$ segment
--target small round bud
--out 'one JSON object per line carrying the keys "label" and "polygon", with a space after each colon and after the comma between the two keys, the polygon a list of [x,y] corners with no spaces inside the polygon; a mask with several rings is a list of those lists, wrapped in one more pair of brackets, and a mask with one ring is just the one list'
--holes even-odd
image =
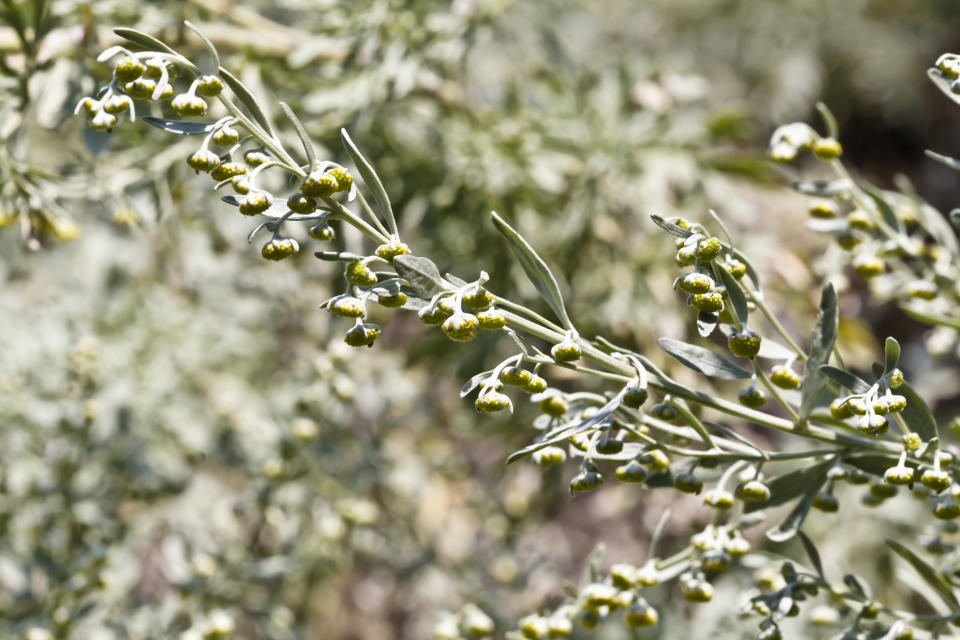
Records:
{"label": "small round bud", "polygon": [[809,215],[814,218],[823,219],[830,219],[834,218],[838,215],[839,209],[837,205],[834,201],[826,199],[818,199],[811,202],[808,209]]}
{"label": "small round bud", "polygon": [[647,389],[636,386],[632,386],[627,388],[621,401],[623,405],[629,408],[637,409],[645,403],[648,397]]}
{"label": "small round bud", "polygon": [[740,280],[746,274],[747,268],[745,263],[735,259],[729,259],[722,265],[725,270],[732,275],[735,279]]}
{"label": "small round bud", "polygon": [[317,207],[316,201],[312,198],[301,193],[294,193],[289,196],[286,202],[288,208],[294,213],[307,215],[314,212]]}
{"label": "small round bud", "polygon": [[688,602],[699,603],[709,602],[713,596],[714,590],[711,584],[702,580],[688,580],[681,583],[681,591],[682,595]]}
{"label": "small round bud", "polygon": [[297,251],[298,248],[295,241],[290,238],[278,238],[274,237],[261,248],[261,255],[266,259],[274,261],[280,261],[290,256]]}
{"label": "small round bud", "polygon": [[702,491],[703,483],[699,478],[690,473],[681,473],[673,477],[673,487],[685,493],[698,494]]}
{"label": "small round bud", "polygon": [[628,626],[636,628],[644,628],[656,625],[658,621],[658,614],[656,610],[644,601],[638,601],[630,606],[625,613],[624,620]]}
{"label": "small round bud", "polygon": [[402,291],[394,294],[380,295],[377,296],[377,302],[382,306],[388,308],[398,308],[402,307],[406,304],[408,299],[406,294]]}
{"label": "small round bud", "polygon": [[553,615],[547,620],[548,630],[550,637],[565,637],[570,635],[573,630],[572,623],[569,618],[558,615]]}
{"label": "small round bud", "polygon": [[696,247],[695,254],[697,259],[701,262],[710,262],[719,256],[722,251],[722,245],[718,239],[713,237],[700,240]]}
{"label": "small round bud", "polygon": [[696,261],[695,250],[693,246],[684,246],[678,250],[675,256],[675,261],[678,266],[683,267],[693,265]]}
{"label": "small round bud", "polygon": [[863,278],[872,278],[881,275],[885,270],[885,264],[883,260],[877,256],[866,253],[862,253],[854,257],[852,264],[854,271]]}
{"label": "small round bud", "polygon": [[122,83],[126,83],[131,82],[139,78],[147,68],[141,62],[136,59],[131,57],[127,57],[116,64],[114,71],[114,75],[117,80]]}
{"label": "small round bud", "polygon": [[405,243],[397,241],[391,241],[381,245],[376,250],[376,255],[381,258],[390,262],[398,255],[406,255],[410,254],[410,249]]}
{"label": "small round bud", "polygon": [[561,395],[556,395],[551,395],[540,400],[539,406],[542,412],[552,417],[561,417],[567,412],[567,404]]}
{"label": "small round bud", "polygon": [[709,292],[714,286],[714,282],[712,278],[704,274],[694,272],[686,274],[679,279],[677,286],[683,291],[692,294],[701,294]]}
{"label": "small round bud", "polygon": [[855,229],[863,231],[869,231],[874,228],[874,224],[870,214],[860,209],[855,209],[848,214],[846,218],[848,225],[851,229]]}
{"label": "small round bud", "polygon": [[244,198],[239,207],[239,211],[242,215],[251,216],[261,213],[269,209],[271,202],[269,194],[262,191],[250,191]]}
{"label": "small round bud", "polygon": [[346,265],[344,274],[346,281],[351,284],[356,286],[367,287],[377,284],[378,279],[375,273],[371,270],[360,260],[354,260]]}
{"label": "small round bud", "polygon": [[761,481],[757,480],[751,480],[744,483],[739,483],[735,489],[735,496],[745,502],[762,502],[770,499],[771,493],[769,487]]}
{"label": "small round bud", "polygon": [[380,332],[380,327],[372,323],[365,323],[356,325],[346,332],[344,340],[349,346],[355,347],[372,346]]}
{"label": "small round bud", "polygon": [[334,240],[336,236],[334,228],[327,222],[323,221],[313,225],[308,228],[308,235],[315,240],[326,242]]}
{"label": "small round bud", "polygon": [[902,371],[898,369],[894,369],[886,375],[887,385],[892,389],[897,389],[902,385],[904,381],[904,377]]}
{"label": "small round bud", "polygon": [[595,446],[596,452],[601,455],[614,455],[620,453],[623,448],[623,442],[615,438],[606,437],[598,440]]}
{"label": "small round bud", "polygon": [[781,365],[777,365],[772,370],[770,374],[770,381],[775,385],[784,389],[795,389],[799,386],[800,378],[798,374],[788,367]]}
{"label": "small round bud", "polygon": [[566,338],[561,342],[554,345],[551,350],[551,356],[558,362],[572,362],[580,359],[582,355],[581,348],[571,338]]}
{"label": "small round bud", "polygon": [[475,406],[478,411],[488,413],[501,411],[510,408],[512,405],[509,397],[502,393],[488,389],[485,393],[481,393],[477,398],[475,402]]}
{"label": "small round bud", "polygon": [[704,553],[700,560],[700,566],[704,571],[721,572],[728,570],[732,563],[732,557],[726,552],[719,549],[714,549]]}
{"label": "small round bud", "polygon": [[245,163],[251,167],[257,167],[269,161],[271,158],[260,150],[254,149],[244,151],[243,159]]}
{"label": "small round bud", "polygon": [[797,149],[790,143],[786,141],[780,141],[771,147],[768,154],[771,160],[782,163],[791,162],[797,157]]}
{"label": "small round bud", "polygon": [[911,432],[903,435],[903,443],[905,448],[909,451],[917,451],[923,443],[922,438],[916,432]]}
{"label": "small round bud", "polygon": [[462,298],[463,303],[472,308],[479,310],[488,308],[493,301],[493,296],[483,286],[478,285],[466,291]]}
{"label": "small round bud", "polygon": [[872,434],[876,436],[881,435],[887,430],[889,426],[885,418],[876,414],[868,416],[866,415],[859,417],[856,423],[857,428],[863,432]]}
{"label": "small round bud", "polygon": [[198,78],[196,86],[197,91],[202,95],[210,97],[218,95],[223,90],[223,84],[221,80],[218,76],[210,74],[205,74]]}
{"label": "small round bud", "polygon": [[153,94],[156,89],[157,85],[156,81],[146,78],[141,77],[131,82],[126,83],[123,89],[125,94],[136,99],[151,99]]}
{"label": "small round bud", "polygon": [[214,133],[211,140],[216,144],[222,146],[231,146],[235,144],[239,141],[239,133],[235,128],[228,126],[223,126]]}
{"label": "small round bud", "polygon": [[209,172],[212,179],[219,182],[225,180],[238,176],[245,175],[247,171],[246,167],[242,164],[235,162],[226,162],[218,165]]}
{"label": "small round bud", "polygon": [[731,508],[735,503],[735,499],[732,493],[728,491],[719,489],[713,489],[706,494],[704,498],[704,504],[714,508],[723,510]]}
{"label": "small round bud", "polygon": [[566,460],[567,455],[565,450],[556,446],[548,446],[533,453],[532,458],[535,464],[545,468],[560,464]]}
{"label": "small round bud", "polygon": [[939,288],[936,283],[924,280],[917,280],[910,283],[907,287],[907,295],[913,298],[924,300],[932,300],[936,298],[939,292]]}
{"label": "small round bud", "polygon": [[663,471],[669,467],[670,461],[667,455],[660,449],[652,449],[643,453],[637,458],[640,463],[657,471]]}
{"label": "small round bud", "polygon": [[171,107],[179,116],[202,116],[206,114],[207,108],[207,104],[203,99],[191,94],[180,94],[171,100]]}
{"label": "small round bud", "polygon": [[625,464],[620,466],[615,469],[615,476],[620,482],[629,483],[642,483],[646,478],[647,473],[644,467],[634,459]]}
{"label": "small round bud", "polygon": [[584,587],[580,594],[585,607],[592,610],[598,610],[602,607],[609,607],[614,605],[617,592],[616,588],[609,584],[593,583]]}
{"label": "small round bud", "polygon": [[340,296],[329,303],[328,308],[334,315],[343,317],[358,318],[364,316],[364,307],[362,302],[357,298],[350,296]]}
{"label": "small round bud", "polygon": [[938,501],[935,505],[932,512],[937,519],[944,520],[953,520],[960,516],[960,503],[956,503],[949,497],[945,499]]}
{"label": "small round bud", "polygon": [[312,197],[328,197],[337,191],[338,187],[337,181],[331,174],[315,171],[306,176],[302,181],[299,187],[300,191],[305,195]]}
{"label": "small round bud", "polygon": [[[901,395],[889,395],[881,398],[878,402],[874,404],[874,412],[883,414],[900,412],[905,409],[907,405],[907,401],[905,397]],[[882,406],[882,411],[878,409],[878,405]]]}
{"label": "small round bud", "polygon": [[421,308],[418,312],[418,316],[422,324],[429,326],[434,326],[441,325],[446,319],[450,315],[444,311],[436,304],[432,304]]}
{"label": "small round bud", "polygon": [[480,329],[487,330],[498,330],[504,328],[507,323],[507,319],[505,315],[502,311],[495,309],[490,309],[485,311],[481,311],[476,314]]}
{"label": "small round bud", "polygon": [[732,557],[737,558],[744,556],[750,551],[751,545],[746,539],[739,535],[735,536],[737,537],[730,538],[724,543],[723,547]]}
{"label": "small round bud", "polygon": [[756,333],[748,329],[744,329],[741,331],[734,330],[728,337],[728,348],[735,356],[746,358],[753,358],[759,353],[761,342],[761,337]]}
{"label": "small round bud", "polygon": [[952,483],[952,478],[948,473],[941,470],[927,469],[921,474],[920,481],[924,486],[936,492],[942,491],[948,488]]}
{"label": "small round bud", "polygon": [[114,115],[101,110],[96,113],[88,122],[88,127],[93,130],[110,132],[117,122],[117,117]]}
{"label": "small round bud", "polygon": [[839,501],[832,493],[825,491],[821,491],[816,494],[812,503],[813,507],[821,511],[830,513],[839,511]]}
{"label": "small round bud", "polygon": [[570,492],[587,492],[592,491],[600,487],[604,481],[602,475],[596,472],[590,471],[582,471],[573,478],[570,483]]}
{"label": "small round bud", "polygon": [[833,417],[839,420],[843,420],[852,416],[853,412],[849,402],[843,402],[841,398],[836,398],[831,403],[829,407],[830,412]]}
{"label": "small round bud", "polygon": [[636,567],[630,564],[622,563],[618,563],[611,566],[609,573],[611,581],[617,589],[625,590],[632,588],[636,580]]}
{"label": "small round bud", "polygon": [[813,143],[812,150],[815,156],[822,160],[832,160],[838,158],[842,153],[842,146],[835,138],[828,137],[826,138],[821,138]]}
{"label": "small round bud", "polygon": [[870,485],[869,490],[870,494],[881,499],[887,499],[895,496],[898,492],[897,487],[884,481],[874,480]]}
{"label": "small round bud", "polygon": [[100,109],[100,105],[97,101],[90,97],[84,97],[77,106],[78,112],[81,108],[85,112],[87,116],[94,116]]}
{"label": "small round bud", "polygon": [[132,106],[132,101],[128,96],[122,95],[113,95],[103,105],[103,110],[108,113],[113,114],[121,113]]}
{"label": "small round bud", "polygon": [[234,192],[240,195],[247,195],[250,191],[250,179],[245,175],[238,175],[229,179]]}
{"label": "small round bud", "polygon": [[334,167],[327,170],[327,173],[335,179],[337,184],[336,191],[341,192],[345,192],[351,189],[353,182],[353,177],[347,170],[341,167]]}
{"label": "small round bud", "polygon": [[909,467],[898,465],[898,466],[887,468],[884,474],[884,480],[891,485],[903,485],[910,484],[914,479],[914,470]]}
{"label": "small round bud", "polygon": [[650,415],[655,418],[668,422],[675,422],[679,420],[679,413],[675,406],[669,402],[663,401],[653,405],[650,410]]}
{"label": "small round bud", "polygon": [[738,392],[738,400],[742,405],[753,408],[761,406],[766,403],[766,396],[763,390],[752,385],[744,389],[743,389]]}
{"label": "small round bud", "polygon": [[522,387],[526,386],[531,381],[532,377],[530,372],[518,366],[513,366],[501,370],[499,377],[500,381],[508,385]]}
{"label": "small round bud", "polygon": [[477,336],[478,328],[478,323],[477,319],[474,315],[465,313],[455,313],[443,322],[441,329],[451,340],[463,342],[472,340]]}
{"label": "small round bud", "polygon": [[699,311],[710,313],[716,313],[723,309],[723,296],[717,291],[707,292],[709,293],[696,294],[691,297],[691,305]]}
{"label": "small round bud", "polygon": [[547,389],[547,380],[536,374],[531,374],[531,379],[522,389],[524,392],[532,394],[541,393]]}

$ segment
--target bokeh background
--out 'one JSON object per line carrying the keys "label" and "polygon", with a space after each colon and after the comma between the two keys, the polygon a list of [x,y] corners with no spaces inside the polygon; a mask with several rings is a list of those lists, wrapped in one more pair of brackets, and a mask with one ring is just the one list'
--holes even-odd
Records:
{"label": "bokeh background", "polygon": [[[505,467],[506,454],[531,440],[534,407],[520,403],[514,416],[480,416],[456,393],[466,379],[510,354],[510,344],[490,336],[459,346],[405,313],[380,313],[384,334],[373,350],[350,350],[341,341],[347,326],[316,307],[342,287],[340,270],[311,256],[317,246],[302,234],[304,252],[280,264],[268,263],[245,240],[251,224],[233,213],[183,162],[197,142],[124,122],[110,136],[87,131],[72,107],[109,77],[110,68],[95,61],[117,25],[141,28],[204,62],[204,49],[181,26],[189,18],[212,38],[227,66],[260,95],[291,103],[328,158],[345,161],[337,131],[343,125],[377,168],[398,211],[402,235],[415,251],[468,280],[487,270],[498,294],[540,304],[487,219],[495,209],[533,240],[561,280],[572,315],[586,335],[603,334],[669,367],[654,338],[695,334],[691,316],[670,287],[675,272],[670,241],[647,221],[650,213],[708,221],[707,208],[717,209],[764,274],[768,294],[789,329],[804,337],[812,325],[823,277],[849,284],[842,295],[841,348],[855,366],[867,366],[880,352],[878,336],[895,335],[904,346],[906,371],[945,418],[958,410],[958,375],[948,336],[935,336],[839,273],[824,237],[802,229],[807,201],[787,188],[798,172],[775,167],[764,158],[768,135],[781,122],[816,121],[814,103],[823,99],[837,114],[849,167],[886,189],[902,174],[941,211],[960,203],[955,173],[923,157],[924,148],[957,154],[960,112],[929,83],[924,72],[942,52],[959,49],[960,15],[950,0],[736,1],[667,0],[427,1],[136,2],[4,2],[0,211],[7,226],[0,236],[0,637],[185,638],[200,628],[234,628],[239,638],[425,638],[441,614],[473,601],[496,620],[498,638],[521,616],[561,602],[564,582],[576,582],[594,544],[605,542],[610,561],[643,561],[652,528],[668,504],[674,509],[665,545],[686,538],[710,519],[697,499],[613,486],[573,499],[565,492],[572,466],[544,471],[527,462]],[[827,563],[870,577],[896,601],[891,562],[879,548],[883,535],[909,534],[911,511],[902,505],[867,511],[851,499],[841,514],[810,519]],[[753,637],[754,627],[733,615],[751,578],[743,570],[719,583],[714,604],[690,610],[669,586],[655,593],[663,622],[645,637]],[[613,621],[592,633],[601,638],[632,637]],[[551,370],[551,381],[569,390],[587,383]],[[39,36],[26,44],[17,38],[17,19]],[[360,238],[343,232],[340,247],[359,248]],[[37,185],[25,201],[18,185],[26,177]],[[931,357],[930,339],[948,343]]]}

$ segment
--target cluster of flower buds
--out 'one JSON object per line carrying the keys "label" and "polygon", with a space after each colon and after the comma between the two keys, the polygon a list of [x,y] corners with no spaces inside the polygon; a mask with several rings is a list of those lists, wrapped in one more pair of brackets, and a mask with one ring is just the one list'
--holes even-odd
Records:
{"label": "cluster of flower buds", "polygon": [[831,415],[838,420],[853,419],[854,426],[863,432],[878,436],[886,432],[889,427],[886,415],[900,412],[907,407],[907,401],[904,396],[892,393],[903,383],[903,373],[898,369],[894,369],[883,376],[864,393],[853,394],[834,399],[829,406]]}
{"label": "cluster of flower buds", "polygon": [[769,148],[769,155],[772,160],[779,162],[791,162],[803,151],[812,151],[815,156],[822,160],[832,160],[838,158],[842,153],[842,146],[834,137],[821,137],[813,128],[806,124],[797,122],[778,127],[774,132],[771,138]]}
{"label": "cluster of flower buds", "polygon": [[466,639],[477,640],[491,636],[495,629],[494,621],[481,609],[473,603],[467,603],[457,614],[445,613],[433,628],[433,637],[437,640],[461,640]]}

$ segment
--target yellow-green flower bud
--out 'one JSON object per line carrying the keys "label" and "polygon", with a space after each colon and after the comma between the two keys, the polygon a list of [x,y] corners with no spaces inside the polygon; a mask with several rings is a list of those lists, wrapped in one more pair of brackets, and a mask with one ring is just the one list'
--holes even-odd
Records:
{"label": "yellow-green flower bud", "polygon": [[827,491],[819,491],[812,502],[812,506],[817,509],[828,513],[837,512],[839,508],[839,501],[833,494]]}
{"label": "yellow-green flower bud", "polygon": [[828,219],[835,218],[839,211],[837,204],[834,201],[825,199],[819,199],[811,202],[808,210],[811,217],[822,219]]}
{"label": "yellow-green flower bud", "polygon": [[621,401],[623,405],[629,408],[637,409],[645,403],[648,397],[648,393],[646,389],[638,386],[632,386],[627,388]]}
{"label": "yellow-green flower bud", "polygon": [[566,338],[561,342],[554,345],[551,350],[551,354],[554,360],[558,362],[572,362],[580,359],[582,355],[581,347],[570,338]]}
{"label": "yellow-green flower bud", "polygon": [[570,488],[571,492],[585,492],[592,491],[598,488],[603,484],[604,480],[602,475],[594,471],[581,471],[570,481]]}
{"label": "yellow-green flower bud", "polygon": [[398,241],[391,241],[381,245],[376,250],[376,255],[381,258],[390,262],[398,255],[406,255],[410,254],[410,249],[405,243]]}
{"label": "yellow-green flower bud", "polygon": [[712,278],[704,274],[694,272],[686,274],[679,279],[677,285],[682,291],[692,294],[703,294],[709,292],[714,286],[714,282]]}
{"label": "yellow-green flower bud", "polygon": [[842,153],[842,146],[836,139],[828,137],[826,138],[821,138],[813,143],[812,150],[815,156],[822,160],[830,160],[838,158]]}
{"label": "yellow-green flower bud", "polygon": [[719,256],[722,251],[722,245],[718,239],[713,237],[700,240],[696,247],[695,254],[697,259],[701,262],[710,262]]}
{"label": "yellow-green flower bud", "polygon": [[203,99],[191,94],[180,94],[171,100],[171,107],[179,116],[201,116],[205,115],[207,108],[207,104]]}
{"label": "yellow-green flower bud", "polygon": [[249,216],[256,215],[265,211],[269,208],[271,203],[270,194],[262,191],[250,191],[244,198],[239,207],[239,211],[242,215]]}
{"label": "yellow-green flower bud", "polygon": [[545,468],[557,465],[565,461],[567,456],[565,450],[556,446],[548,446],[533,453],[532,458],[535,464]]}
{"label": "yellow-green flower bud", "polygon": [[317,171],[311,173],[303,179],[299,187],[300,191],[305,195],[312,197],[326,197],[331,195],[337,191],[338,187],[337,180],[330,174]]}
{"label": "yellow-green flower bud", "polygon": [[713,291],[708,293],[696,294],[691,297],[691,305],[699,311],[710,313],[716,313],[723,309],[724,304],[722,295],[717,291]]}
{"label": "yellow-green flower bud", "polygon": [[617,467],[615,470],[615,477],[620,481],[626,483],[638,483],[642,482],[646,479],[647,473],[645,468],[640,463],[635,460],[631,460],[625,464]]}
{"label": "yellow-green flower bud", "polygon": [[741,331],[734,330],[728,337],[728,348],[735,356],[746,358],[753,358],[759,353],[761,342],[761,337],[756,333],[751,330],[745,328]]}
{"label": "yellow-green flower bud", "polygon": [[336,236],[335,229],[328,223],[324,221],[308,227],[308,235],[315,240],[326,242],[334,240]]}
{"label": "yellow-green flower bud", "polygon": [[561,417],[567,412],[567,403],[560,394],[554,394],[546,397],[540,400],[539,405],[541,411],[546,414],[552,417]]}
{"label": "yellow-green flower bud", "polygon": [[477,319],[474,315],[465,313],[456,313],[443,322],[441,329],[451,340],[464,342],[472,340],[477,336],[478,328],[478,323]]}
{"label": "yellow-green flower bud", "polygon": [[147,68],[141,62],[136,59],[131,57],[127,57],[116,64],[114,71],[114,75],[117,80],[122,83],[126,83],[131,82],[139,78]]}
{"label": "yellow-green flower bud", "polygon": [[371,347],[375,341],[380,332],[380,327],[374,323],[357,324],[347,331],[344,340],[349,346],[358,347],[366,346]]}
{"label": "yellow-green flower bud", "polygon": [[317,207],[317,203],[313,198],[300,193],[294,193],[289,196],[286,202],[288,208],[294,213],[307,215],[314,212]]}
{"label": "yellow-green flower bud", "polygon": [[501,411],[510,408],[512,405],[509,397],[502,393],[488,389],[485,393],[481,393],[477,398],[475,402],[475,406],[478,411],[488,413]]}
{"label": "yellow-green flower bud", "polygon": [[[542,377],[536,374],[531,374],[531,379],[522,389],[524,392],[532,394],[541,393],[547,389],[547,381]],[[482,311],[478,316],[482,315]]]}
{"label": "yellow-green flower bud", "polygon": [[221,80],[218,76],[210,74],[205,74],[198,78],[196,86],[197,91],[202,95],[210,97],[218,95],[223,90],[223,84]]}
{"label": "yellow-green flower bud", "polygon": [[770,499],[771,493],[769,487],[761,481],[757,480],[751,480],[744,483],[739,483],[735,489],[735,496],[745,502],[762,502]]}
{"label": "yellow-green flower bud", "polygon": [[748,407],[754,408],[762,406],[766,401],[766,393],[761,389],[752,385],[744,389],[743,389],[738,392],[738,399],[741,404]]}
{"label": "yellow-green flower bud", "polygon": [[266,259],[274,261],[280,261],[290,256],[297,251],[297,246],[294,240],[290,238],[273,238],[262,247],[261,254]]}
{"label": "yellow-green flower bud", "polygon": [[884,474],[884,479],[888,484],[895,485],[903,485],[910,484],[914,479],[914,471],[912,468],[900,465],[896,465],[898,466],[887,468]]}
{"label": "yellow-green flower bud", "polygon": [[235,162],[226,162],[220,164],[212,169],[210,173],[211,178],[218,182],[242,175],[246,175],[247,171],[246,167],[242,164]]}
{"label": "yellow-green flower bud", "polygon": [[231,146],[235,144],[239,141],[239,133],[235,128],[228,126],[223,126],[213,134],[212,139],[215,144],[222,146]]}
{"label": "yellow-green flower bud", "polygon": [[920,481],[924,486],[936,492],[942,491],[948,488],[953,483],[950,474],[941,470],[927,469],[921,474]]}
{"label": "yellow-green flower bud", "polygon": [[506,316],[502,311],[495,309],[488,309],[490,310],[481,311],[476,314],[480,329],[487,330],[498,330],[504,328],[508,322]]}
{"label": "yellow-green flower bud", "polygon": [[698,494],[702,491],[703,483],[699,478],[690,473],[682,473],[674,476],[672,484],[674,488],[685,493]]}
{"label": "yellow-green flower bud", "polygon": [[354,260],[345,267],[344,275],[347,282],[355,286],[368,287],[377,284],[378,280],[377,275],[362,262],[359,260]]}
{"label": "yellow-green flower bud", "polygon": [[339,167],[334,167],[327,170],[327,173],[335,179],[337,184],[336,191],[341,192],[345,192],[351,189],[353,182],[353,177],[346,169]]}
{"label": "yellow-green flower bud", "polygon": [[781,365],[777,365],[772,370],[770,374],[770,381],[775,385],[784,389],[795,389],[799,386],[800,378],[798,374],[788,367]]}
{"label": "yellow-green flower bud", "polygon": [[658,621],[658,614],[656,610],[644,601],[638,601],[632,605],[625,613],[624,620],[628,626],[636,628],[644,628],[656,625]]}

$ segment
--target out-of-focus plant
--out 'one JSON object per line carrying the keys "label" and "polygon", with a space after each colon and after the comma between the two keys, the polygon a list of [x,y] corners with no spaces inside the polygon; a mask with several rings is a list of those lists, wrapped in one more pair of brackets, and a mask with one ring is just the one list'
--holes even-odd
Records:
{"label": "out-of-focus plant", "polygon": [[[745,612],[760,617],[758,638],[781,638],[780,624],[800,611],[798,603],[824,593],[832,604],[829,622],[845,637],[909,638],[917,631],[936,635],[952,623],[960,608],[950,572],[934,568],[902,542],[891,538],[887,544],[920,574],[918,590],[934,611],[913,613],[877,601],[852,573],[835,583],[822,565],[816,546],[800,529],[811,510],[838,511],[837,484],[871,484],[862,502],[876,507],[905,487],[926,504],[947,534],[960,513],[957,452],[941,442],[937,421],[899,368],[900,345],[887,337],[883,358],[865,379],[845,369],[837,348],[838,310],[834,286],[823,287],[819,315],[806,342],[792,335],[766,302],[757,269],[715,213],[710,227],[680,218],[652,217],[657,226],[676,238],[679,273],[674,286],[685,294],[701,338],[722,334],[729,352],[747,366],[705,347],[661,337],[659,344],[673,359],[706,378],[742,382],[735,402],[725,398],[727,390],[701,388],[673,380],[644,355],[617,346],[603,338],[585,339],[571,318],[556,278],[528,241],[496,213],[491,220],[555,319],[486,289],[490,277],[482,271],[468,281],[440,271],[431,259],[413,253],[401,234],[387,188],[344,130],[341,141],[365,186],[361,190],[347,166],[324,159],[290,106],[278,103],[302,145],[303,162],[288,148],[262,102],[235,76],[221,66],[214,44],[187,22],[208,47],[210,65],[197,64],[154,37],[128,28],[116,32],[137,47],[111,46],[100,59],[116,59],[111,83],[78,104],[92,128],[108,130],[117,124],[111,104],[134,111],[133,98],[166,101],[179,116],[205,116],[214,102],[222,108],[212,122],[147,117],[145,121],[174,134],[204,136],[186,163],[235,193],[221,198],[245,216],[261,217],[249,235],[268,234],[260,252],[267,260],[283,260],[300,251],[300,242],[288,235],[290,223],[306,223],[311,240],[327,243],[337,237],[332,222],[358,229],[375,247],[371,252],[317,251],[319,259],[344,263],[345,291],[320,305],[336,316],[354,319],[343,340],[352,347],[374,346],[382,329],[367,318],[371,305],[416,311],[422,324],[438,326],[452,341],[470,342],[482,331],[504,332],[516,346],[516,353],[470,379],[461,391],[484,414],[514,409],[506,387],[520,388],[540,407],[535,442],[509,455],[510,462],[529,457],[543,467],[575,459],[578,469],[568,485],[572,494],[599,489],[608,470],[621,482],[698,494],[710,483],[703,502],[715,512],[710,524],[677,553],[663,554],[654,540],[643,565],[616,564],[603,576],[593,564],[569,601],[548,615],[528,616],[510,636],[537,638],[570,634],[575,623],[590,629],[614,611],[624,610],[624,623],[634,627],[655,626],[659,615],[644,597],[648,588],[678,578],[681,596],[695,604],[712,600],[714,578],[748,555],[750,546],[740,533],[769,508],[792,504],[786,519],[766,533],[774,543],[800,538],[809,569],[788,561],[749,602]],[[810,147],[822,160],[833,161],[841,154],[830,115],[823,109],[832,137],[821,138],[805,125],[791,125],[776,132],[771,154],[785,160]],[[900,222],[884,195],[842,175],[853,200],[876,216],[871,222],[896,244]],[[494,632],[491,619],[471,606],[439,623],[438,638],[485,637]],[[549,384],[545,374],[558,368],[614,385],[612,390],[566,392]],[[742,425],[788,434],[776,450],[756,440]],[[956,270],[956,252],[947,248],[935,258]],[[181,92],[174,88],[179,72],[189,76]],[[949,244],[940,226],[931,240]]]}

